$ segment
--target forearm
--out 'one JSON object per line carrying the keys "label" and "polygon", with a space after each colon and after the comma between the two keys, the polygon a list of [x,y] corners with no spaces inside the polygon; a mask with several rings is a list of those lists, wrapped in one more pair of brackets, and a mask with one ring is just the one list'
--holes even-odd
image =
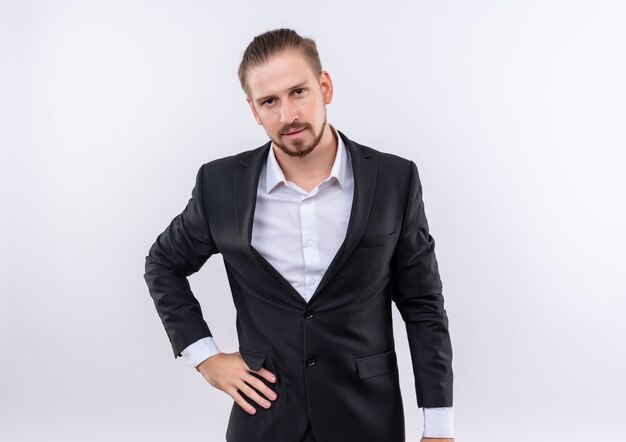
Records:
{"label": "forearm", "polygon": [[[182,349],[201,338],[213,335],[203,318],[201,308],[190,287],[187,278],[153,256],[149,254],[146,258],[146,271],[144,276],[156,309],[172,346],[175,356],[179,355]],[[156,242],[151,252],[156,246]]]}
{"label": "forearm", "polygon": [[448,326],[448,317],[444,307],[443,286],[439,273],[435,250],[435,239],[430,235],[422,197],[422,189],[416,166],[411,161],[411,180],[408,192],[408,199],[401,230],[393,259],[393,299],[406,325],[414,373],[418,407],[451,407],[453,398],[452,346]]}
{"label": "forearm", "polygon": [[198,171],[191,197],[183,211],[173,219],[165,230],[159,235],[146,256],[144,278],[148,286],[151,297],[171,343],[176,358],[182,350],[197,340],[211,335],[209,328],[203,318],[200,304],[193,294],[187,277],[198,271],[210,256],[218,251],[211,235],[203,204],[202,188],[203,165]]}

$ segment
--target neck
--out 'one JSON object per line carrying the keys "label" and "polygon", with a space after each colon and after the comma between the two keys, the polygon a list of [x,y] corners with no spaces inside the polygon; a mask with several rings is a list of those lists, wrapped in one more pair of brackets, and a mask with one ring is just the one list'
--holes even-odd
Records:
{"label": "neck", "polygon": [[328,177],[332,168],[336,156],[338,145],[338,139],[328,123],[328,121],[324,126],[322,138],[320,142],[314,150],[304,157],[291,157],[272,145],[277,160],[287,180],[297,183],[308,182],[318,182]]}

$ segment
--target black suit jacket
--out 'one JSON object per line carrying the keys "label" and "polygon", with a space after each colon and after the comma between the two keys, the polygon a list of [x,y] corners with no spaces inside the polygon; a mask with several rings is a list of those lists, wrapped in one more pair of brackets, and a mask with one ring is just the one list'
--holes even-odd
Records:
{"label": "black suit jacket", "polygon": [[272,143],[201,165],[187,206],[157,238],[145,260],[145,279],[176,356],[186,347],[202,337],[212,336],[186,278],[199,270],[212,254],[222,254],[237,313],[236,323],[241,355],[252,371],[264,367],[277,375],[276,385],[262,379],[279,397],[267,410],[242,394],[258,411],[252,416],[233,403],[225,439],[234,442],[267,441],[300,441],[309,420],[319,441],[404,442],[404,417],[392,325],[392,299],[398,308],[406,325],[419,408],[452,406],[453,390],[452,351],[442,289],[434,247],[436,243],[429,233],[418,170],[412,161],[353,142],[338,131],[351,155],[354,176],[355,192],[346,236],[309,303],[250,245],[259,174]]}

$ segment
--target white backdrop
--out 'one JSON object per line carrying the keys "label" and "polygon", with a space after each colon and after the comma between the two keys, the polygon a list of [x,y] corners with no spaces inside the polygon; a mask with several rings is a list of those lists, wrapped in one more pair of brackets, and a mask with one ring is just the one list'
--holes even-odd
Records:
{"label": "white backdrop", "polygon": [[[75,1],[1,1],[0,15],[0,190],[2,211],[0,237],[0,441],[223,441],[232,399],[211,386],[181,359],[175,359],[143,279],[145,254],[158,235],[185,206],[201,163],[263,145],[268,139],[249,111],[235,73],[244,49],[256,34],[278,27],[291,27],[317,41],[323,64],[334,80],[335,99],[328,109],[330,122],[357,142],[415,160],[422,178],[425,206],[439,261],[454,350],[456,441],[551,441],[626,440],[625,416],[626,210],[626,4],[622,1],[472,1],[343,2]],[[221,255],[215,255],[190,281],[221,350],[237,351],[235,315]],[[407,424],[407,441],[420,440],[423,412],[417,408],[404,325],[394,307],[395,330]]]}

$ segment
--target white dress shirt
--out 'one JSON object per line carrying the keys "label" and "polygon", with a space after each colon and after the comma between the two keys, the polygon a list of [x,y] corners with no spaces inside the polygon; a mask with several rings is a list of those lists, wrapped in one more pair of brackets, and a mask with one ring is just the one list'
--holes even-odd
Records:
{"label": "white dress shirt", "polygon": [[[260,171],[254,215],[251,244],[298,292],[308,302],[346,236],[354,190],[354,182],[350,154],[340,136],[330,125],[338,140],[336,156],[329,176],[308,192],[286,178],[276,159],[273,145],[269,150],[267,158]],[[453,437],[453,407],[424,408],[424,437]],[[185,348],[181,354],[186,361],[195,367],[209,357],[221,352],[212,337],[205,337]]]}

